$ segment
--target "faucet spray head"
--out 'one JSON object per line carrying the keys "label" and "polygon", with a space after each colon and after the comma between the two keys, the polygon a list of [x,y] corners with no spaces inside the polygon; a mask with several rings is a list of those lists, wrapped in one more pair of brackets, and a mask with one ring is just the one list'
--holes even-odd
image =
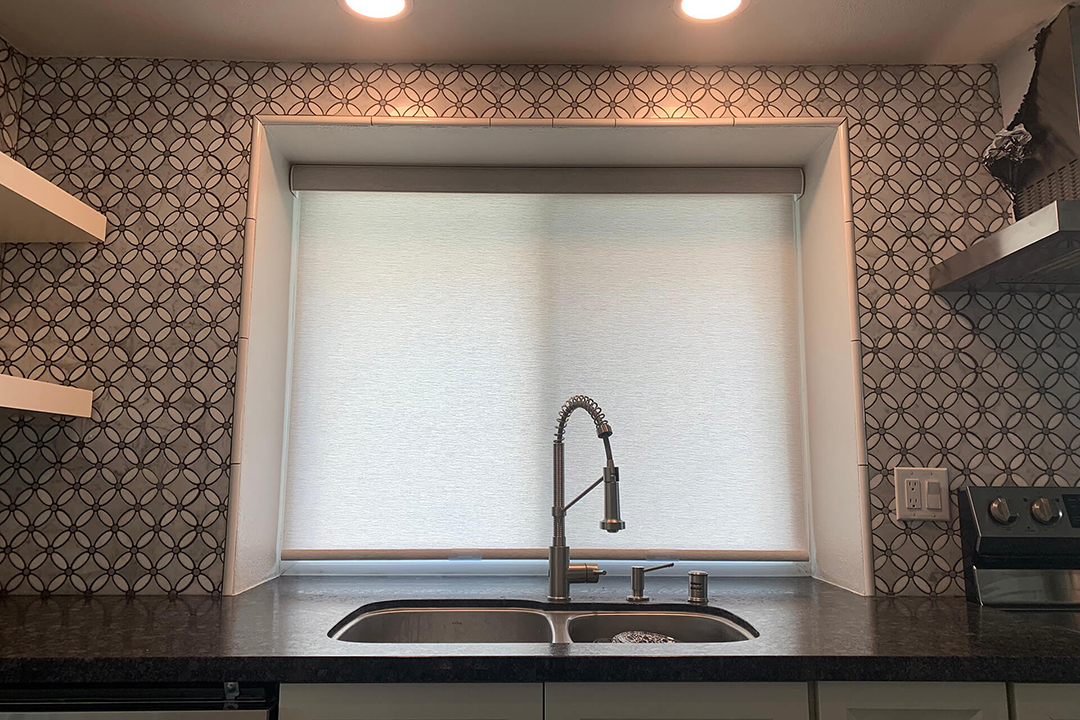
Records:
{"label": "faucet spray head", "polygon": [[625,528],[625,523],[621,518],[620,510],[618,476],[618,468],[610,463],[604,470],[604,493],[605,519],[600,522],[601,529],[614,533]]}

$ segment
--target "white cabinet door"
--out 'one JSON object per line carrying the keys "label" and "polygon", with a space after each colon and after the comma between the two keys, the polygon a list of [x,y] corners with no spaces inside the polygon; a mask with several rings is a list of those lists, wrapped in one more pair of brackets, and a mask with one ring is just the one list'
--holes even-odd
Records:
{"label": "white cabinet door", "polygon": [[1080,685],[1037,684],[1014,684],[1015,720],[1080,720]]}
{"label": "white cabinet door", "polygon": [[280,686],[279,720],[543,720],[543,686],[539,684],[447,684],[432,683],[415,684],[284,684]]}
{"label": "white cabinet door", "polygon": [[801,683],[695,683],[549,683],[545,685],[545,720],[809,720],[808,685]]}
{"label": "white cabinet door", "polygon": [[996,683],[825,683],[818,684],[819,720],[1008,720],[1008,704],[1005,685]]}

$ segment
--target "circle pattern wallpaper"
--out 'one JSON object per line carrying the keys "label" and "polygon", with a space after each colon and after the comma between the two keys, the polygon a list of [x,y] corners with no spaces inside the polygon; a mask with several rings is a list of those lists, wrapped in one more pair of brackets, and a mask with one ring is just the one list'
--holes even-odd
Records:
{"label": "circle pattern wallpaper", "polygon": [[968,484],[1076,485],[1080,479],[1080,388],[1077,369],[1077,298],[1056,293],[941,296],[929,292],[926,269],[1008,223],[1008,199],[977,160],[1001,123],[995,72],[990,66],[655,67],[350,65],[30,58],[0,44],[0,149],[108,215],[109,233],[104,245],[0,245],[0,371],[94,389],[94,415],[89,420],[4,413],[0,428],[0,593],[221,593],[223,572],[251,118],[257,114],[569,118],[844,116],[849,121],[867,437],[876,589],[880,594],[953,595],[964,592],[957,523],[897,524],[893,519],[893,466],[947,466],[953,490]]}

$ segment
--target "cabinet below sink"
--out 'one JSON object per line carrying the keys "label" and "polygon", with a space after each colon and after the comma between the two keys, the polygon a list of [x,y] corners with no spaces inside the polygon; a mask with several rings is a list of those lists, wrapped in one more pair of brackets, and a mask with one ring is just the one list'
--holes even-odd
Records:
{"label": "cabinet below sink", "polygon": [[645,607],[616,604],[577,604],[559,605],[519,602],[511,604],[494,601],[450,601],[436,602],[403,601],[365,606],[346,617],[327,633],[332,638],[348,642],[367,643],[572,643],[611,642],[612,636],[631,631],[640,631],[666,636],[683,643],[711,643],[749,640],[759,636],[754,628],[736,616],[715,608],[673,604],[661,604]]}
{"label": "cabinet below sink", "polygon": [[280,685],[280,720],[582,720],[778,720],[1036,720],[1080,718],[1080,685],[1013,685],[1010,691],[1004,683],[821,682],[813,684],[790,682],[760,683],[720,682],[640,682],[457,684],[452,683]]}

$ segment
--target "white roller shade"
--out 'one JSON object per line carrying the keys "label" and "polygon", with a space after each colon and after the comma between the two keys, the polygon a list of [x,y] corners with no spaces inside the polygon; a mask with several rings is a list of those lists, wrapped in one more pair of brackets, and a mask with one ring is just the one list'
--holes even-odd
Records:
{"label": "white roller shade", "polygon": [[[568,512],[570,546],[610,551],[668,549],[718,553],[741,551],[802,555],[808,550],[803,491],[803,440],[793,197],[789,195],[604,195],[302,192],[283,554],[351,549],[357,555],[464,548],[540,550],[551,542],[551,446],[557,409],[571,394],[590,394],[603,408],[613,428],[612,447],[621,475],[624,532],[610,535],[599,530],[601,497],[588,497]],[[576,413],[566,436],[567,497],[600,476],[604,453],[586,414]]]}

